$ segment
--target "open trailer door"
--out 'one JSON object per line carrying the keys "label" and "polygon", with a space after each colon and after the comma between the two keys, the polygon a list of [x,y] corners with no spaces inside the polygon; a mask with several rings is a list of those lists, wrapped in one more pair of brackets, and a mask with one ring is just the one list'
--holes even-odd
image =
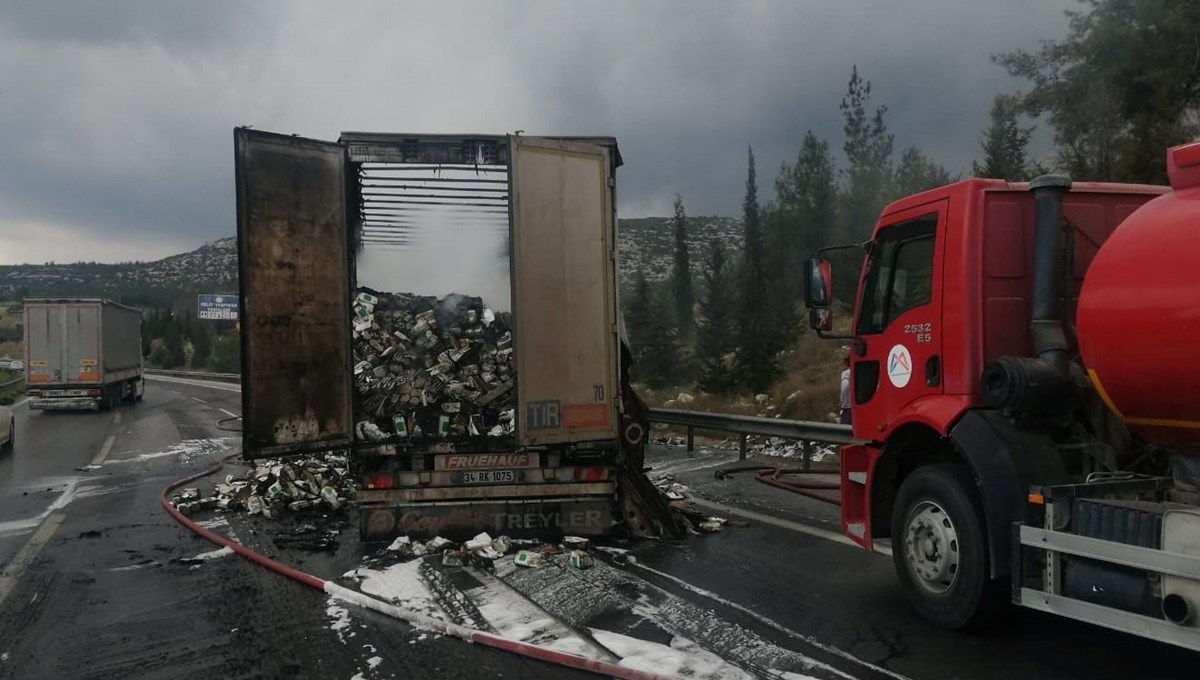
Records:
{"label": "open trailer door", "polygon": [[609,149],[594,144],[554,139],[510,137],[513,284],[518,402],[518,435],[522,446],[617,439],[617,328],[613,248],[612,163]]}
{"label": "open trailer door", "polygon": [[241,317],[243,452],[245,458],[260,458],[350,447],[353,430],[350,366],[350,293],[346,150],[339,144],[240,128],[235,130],[235,153]]}

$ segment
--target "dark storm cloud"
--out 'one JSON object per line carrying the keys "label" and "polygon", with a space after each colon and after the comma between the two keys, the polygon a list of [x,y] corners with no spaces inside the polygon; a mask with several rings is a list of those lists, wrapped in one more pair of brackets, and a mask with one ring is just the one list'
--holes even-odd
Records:
{"label": "dark storm cloud", "polygon": [[[748,143],[758,155],[760,200],[768,201],[778,164],[793,157],[809,128],[841,149],[839,103],[853,63],[873,84],[873,104],[887,104],[898,150],[914,144],[959,173],[968,170],[993,94],[1020,87],[990,61],[990,54],[1061,36],[1071,0],[926,2],[777,0],[753,2],[569,2],[319,3],[17,3],[0,15],[0,260],[130,259],[172,253],[233,232],[231,128],[241,124],[332,139],[342,130],[588,134],[618,135],[626,163],[620,174],[620,207],[626,215],[666,214],[676,191],[684,195],[690,214],[739,214]],[[47,255],[31,233],[63,234],[55,255]]]}

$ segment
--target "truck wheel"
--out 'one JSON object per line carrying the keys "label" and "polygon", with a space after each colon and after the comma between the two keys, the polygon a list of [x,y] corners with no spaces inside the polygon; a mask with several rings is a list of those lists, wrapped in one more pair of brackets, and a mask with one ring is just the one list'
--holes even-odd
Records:
{"label": "truck wheel", "polygon": [[10,452],[15,450],[15,419],[10,420],[8,441],[3,445],[2,449]]}
{"label": "truck wheel", "polygon": [[989,622],[1001,607],[1005,590],[1002,584],[991,579],[983,514],[974,483],[965,466],[958,464],[941,464],[923,467],[910,474],[900,486],[893,509],[891,538],[894,564],[903,589],[919,614],[928,621],[950,629],[979,627]]}

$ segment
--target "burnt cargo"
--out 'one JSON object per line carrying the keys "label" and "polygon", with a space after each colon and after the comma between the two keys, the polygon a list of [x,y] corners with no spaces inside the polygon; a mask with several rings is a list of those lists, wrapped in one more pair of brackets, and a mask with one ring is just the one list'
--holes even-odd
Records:
{"label": "burnt cargo", "polygon": [[354,380],[360,418],[356,433],[360,438],[377,441],[392,437],[420,440],[427,438],[504,437],[511,441],[514,430],[515,376],[510,313],[497,314],[483,304],[483,298],[454,294],[442,298],[385,293],[360,288],[353,302]]}

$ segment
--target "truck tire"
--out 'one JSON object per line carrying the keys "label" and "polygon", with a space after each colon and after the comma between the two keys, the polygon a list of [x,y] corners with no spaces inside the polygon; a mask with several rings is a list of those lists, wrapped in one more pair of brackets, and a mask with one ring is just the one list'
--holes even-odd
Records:
{"label": "truck tire", "polygon": [[926,620],[949,629],[967,629],[981,627],[992,621],[1003,606],[1006,590],[1004,582],[993,581],[990,576],[988,544],[982,507],[971,476],[966,467],[960,464],[939,464],[919,468],[905,479],[898,490],[893,510],[891,538],[894,564],[902,587],[917,612]]}
{"label": "truck tire", "polygon": [[9,437],[7,442],[0,449],[9,452],[15,451],[15,419],[11,419],[9,426]]}

